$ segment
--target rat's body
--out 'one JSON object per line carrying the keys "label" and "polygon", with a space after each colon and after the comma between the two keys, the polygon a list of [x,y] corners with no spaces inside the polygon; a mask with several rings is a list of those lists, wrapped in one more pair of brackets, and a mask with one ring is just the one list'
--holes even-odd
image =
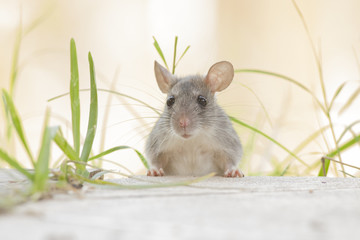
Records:
{"label": "rat's body", "polygon": [[155,62],[155,70],[157,81],[161,90],[168,94],[167,103],[161,116],[152,131],[146,143],[146,153],[151,165],[148,175],[156,176],[169,175],[198,176],[204,175],[212,172],[229,177],[241,177],[244,175],[236,168],[242,156],[242,148],[237,135],[228,117],[222,109],[216,102],[214,94],[216,91],[220,91],[229,85],[233,77],[233,69],[231,64],[227,62],[221,62],[213,65],[206,77],[196,76],[191,76],[183,78],[176,78],[165,69]]}

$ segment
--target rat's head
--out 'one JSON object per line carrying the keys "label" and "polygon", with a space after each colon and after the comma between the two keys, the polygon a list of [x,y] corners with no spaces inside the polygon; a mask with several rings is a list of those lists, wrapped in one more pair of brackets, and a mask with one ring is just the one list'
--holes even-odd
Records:
{"label": "rat's head", "polygon": [[165,121],[169,121],[169,125],[172,131],[177,135],[185,139],[192,137],[198,134],[201,130],[205,130],[217,124],[218,108],[214,96],[215,92],[221,91],[228,87],[232,80],[234,75],[234,70],[232,64],[225,61],[214,64],[209,70],[205,77],[199,76],[190,76],[182,78],[177,78],[155,61],[155,75],[159,87],[162,92],[167,94],[166,106],[162,117],[165,118]]}

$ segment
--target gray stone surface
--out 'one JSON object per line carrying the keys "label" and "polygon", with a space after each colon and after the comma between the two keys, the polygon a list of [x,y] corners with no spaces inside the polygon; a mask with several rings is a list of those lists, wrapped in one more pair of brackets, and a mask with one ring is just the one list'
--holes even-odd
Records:
{"label": "gray stone surface", "polygon": [[[0,215],[0,239],[34,239],[38,240],[47,239],[51,240],[64,239],[180,239],[359,239],[360,233],[360,179],[301,177],[246,177],[242,179],[234,179],[216,177],[189,186],[162,188],[128,190],[87,186],[79,193],[55,195],[53,199],[22,204],[9,213]],[[190,178],[168,177],[159,178],[139,176],[135,179],[116,179],[111,181],[127,185],[152,184],[148,181],[165,183],[176,182]],[[15,186],[20,186],[25,183],[8,182],[9,176],[0,172],[0,193],[4,193]]]}

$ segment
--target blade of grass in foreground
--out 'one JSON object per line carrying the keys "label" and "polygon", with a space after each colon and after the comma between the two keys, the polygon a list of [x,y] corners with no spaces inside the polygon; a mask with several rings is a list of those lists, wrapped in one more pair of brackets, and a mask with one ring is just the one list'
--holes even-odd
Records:
{"label": "blade of grass in foreground", "polygon": [[239,120],[234,117],[230,116],[229,115],[230,120],[253,131],[261,135],[269,140],[284,150],[304,165],[308,167],[308,164],[307,164],[292,152],[284,146],[277,141],[261,131]]}
{"label": "blade of grass in foreground", "polygon": [[10,165],[10,166],[18,171],[25,176],[30,180],[33,181],[34,177],[33,174],[29,173],[26,169],[21,166],[17,160],[9,156],[4,150],[0,149],[0,158],[1,158]]}
{"label": "blade of grass in foreground", "polygon": [[95,73],[93,60],[90,51],[88,55],[89,61],[90,72],[91,92],[91,96],[90,111],[89,116],[88,127],[86,136],[80,159],[83,162],[87,162],[91,151],[96,131],[97,126],[98,110],[98,105],[97,90],[96,86]]}
{"label": "blade of grass in foreground", "polygon": [[23,129],[22,123],[20,119],[19,115],[11,98],[7,92],[3,88],[2,93],[2,94],[5,106],[7,110],[8,111],[9,111],[12,122],[19,137],[33,165],[34,166],[35,166],[35,162],[32,154],[28,145]]}
{"label": "blade of grass in foreground", "polygon": [[49,176],[49,168],[50,150],[51,142],[54,137],[58,131],[59,127],[48,127],[47,124],[47,119],[45,122],[45,127],[42,140],[40,152],[36,164],[35,170],[34,183],[32,187],[32,191],[33,193],[37,192],[41,192],[45,190],[46,190],[47,185]]}
{"label": "blade of grass in foreground", "polygon": [[70,95],[71,104],[72,124],[72,131],[74,144],[74,148],[77,155],[78,156],[79,156],[80,150],[80,110],[79,87],[79,80],[78,63],[77,56],[76,47],[74,39],[71,39],[70,44],[71,66]]}
{"label": "blade of grass in foreground", "polygon": [[126,149],[132,149],[138,156],[142,162],[144,166],[148,169],[149,169],[149,165],[147,161],[143,155],[137,150],[131,147],[127,146],[118,146],[109,149],[97,155],[90,158],[89,157],[89,161],[97,159],[109,154],[116,151]]}
{"label": "blade of grass in foreground", "polygon": [[166,68],[169,70],[169,68],[166,61],[163,53],[155,37],[153,35],[154,42],[153,44],[157,51],[164,63]]}

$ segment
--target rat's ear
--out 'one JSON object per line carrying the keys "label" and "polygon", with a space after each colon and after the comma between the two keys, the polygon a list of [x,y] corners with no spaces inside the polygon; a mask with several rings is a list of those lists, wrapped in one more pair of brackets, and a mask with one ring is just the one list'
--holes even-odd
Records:
{"label": "rat's ear", "polygon": [[163,93],[168,93],[170,86],[171,82],[174,78],[174,77],[168,70],[163,67],[156,61],[154,63],[154,68],[156,80],[160,89]]}
{"label": "rat's ear", "polygon": [[216,64],[212,65],[208,72],[208,73],[204,80],[210,89],[212,93],[218,92],[223,90],[229,86],[234,76],[234,71],[233,67],[231,63],[226,61],[221,61],[223,62],[214,63]]}

